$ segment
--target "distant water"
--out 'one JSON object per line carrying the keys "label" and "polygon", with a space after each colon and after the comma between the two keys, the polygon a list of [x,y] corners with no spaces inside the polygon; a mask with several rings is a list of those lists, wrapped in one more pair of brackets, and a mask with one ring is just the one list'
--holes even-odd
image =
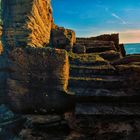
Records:
{"label": "distant water", "polygon": [[125,44],[126,53],[129,54],[140,54],[140,43],[134,43],[130,44]]}

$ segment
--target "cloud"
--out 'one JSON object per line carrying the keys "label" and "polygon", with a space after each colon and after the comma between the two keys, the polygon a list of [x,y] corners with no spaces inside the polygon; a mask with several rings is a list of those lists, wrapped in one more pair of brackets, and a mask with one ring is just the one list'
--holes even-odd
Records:
{"label": "cloud", "polygon": [[96,4],[96,7],[99,7],[104,9],[106,13],[107,11],[108,14],[112,14],[110,15],[112,16],[118,20],[121,21],[121,24],[127,24],[127,22],[122,18],[116,14],[111,11],[108,7],[102,4]]}
{"label": "cloud", "polygon": [[112,16],[122,22],[122,24],[127,24],[126,21],[116,14],[115,13],[111,13]]}
{"label": "cloud", "polygon": [[140,30],[128,30],[120,32],[120,42],[125,43],[139,43],[140,41]]}

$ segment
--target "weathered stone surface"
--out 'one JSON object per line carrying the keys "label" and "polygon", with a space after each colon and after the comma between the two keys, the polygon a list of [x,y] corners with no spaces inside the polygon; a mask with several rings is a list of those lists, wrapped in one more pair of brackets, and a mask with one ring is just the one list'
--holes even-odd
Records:
{"label": "weathered stone surface", "polygon": [[129,55],[127,56],[112,63],[114,65],[128,64],[138,62],[140,62],[140,55]]}
{"label": "weathered stone surface", "polygon": [[14,139],[18,134],[21,130],[26,120],[26,118],[18,115],[16,115],[10,110],[9,109],[7,106],[3,105],[1,105],[0,108],[0,138],[1,140],[5,140]]}
{"label": "weathered stone surface", "polygon": [[[139,113],[140,106],[139,101],[140,103],[140,78],[140,66],[139,55],[135,55],[125,56],[124,46],[119,45],[119,41],[117,35],[113,41],[115,41],[115,49],[111,48],[111,46],[108,41],[110,37],[105,35],[100,37],[109,44],[106,44],[101,41],[97,41],[97,45],[94,40],[98,38],[78,38],[76,43],[82,45],[86,46],[86,54],[70,54],[70,69],[69,90],[76,94],[76,105],[74,113],[72,112],[72,118],[70,114],[66,118],[68,119],[69,125],[74,131],[69,137],[79,139],[95,139],[99,140],[122,139],[122,140],[129,139],[134,139],[136,140],[139,136],[140,128],[136,124],[140,122],[139,118],[140,112]],[[108,63],[101,63],[101,61],[105,61]],[[73,114],[77,114],[75,117]]]}
{"label": "weathered stone surface", "polygon": [[67,117],[65,117],[68,121],[70,125],[71,128],[75,130],[74,133],[77,133],[80,138],[78,139],[78,140],[82,139],[86,140],[87,138],[90,140],[94,139],[101,140],[119,140],[117,139],[125,140],[129,140],[133,139],[136,140],[140,137],[139,130],[140,132],[139,122],[140,124],[140,119],[137,117],[130,117],[126,116],[122,117],[116,116],[95,116],[79,115],[75,116],[75,115],[71,113],[64,115]]}
{"label": "weathered stone surface", "polygon": [[119,51],[122,55],[124,58],[126,55],[126,51],[124,45],[125,44],[119,44]]}
{"label": "weathered stone surface", "polygon": [[82,54],[86,53],[86,47],[83,45],[77,45],[77,44],[73,46],[73,52],[78,54]]}
{"label": "weathered stone surface", "polygon": [[71,65],[70,68],[70,74],[73,78],[74,76],[79,77],[91,77],[91,78],[93,77],[105,75],[103,76],[111,75],[109,76],[114,75],[118,74],[116,72],[116,71],[115,67],[114,67],[110,65],[94,66],[86,67],[88,66],[83,66]]}
{"label": "weathered stone surface", "polygon": [[50,34],[52,23],[52,12],[50,0],[19,0],[21,1],[13,0],[11,1],[7,0],[3,0],[2,3],[3,13],[2,11],[3,27],[3,43],[6,47],[10,48],[22,46],[24,47],[28,45],[34,47],[41,47],[45,44],[48,44],[50,40]]}
{"label": "weathered stone surface", "polygon": [[118,60],[120,60],[122,57],[120,53],[121,52],[113,51],[106,51],[98,54],[100,55],[100,56],[106,60],[110,61],[110,62]]}
{"label": "weathered stone surface", "polygon": [[76,41],[75,32],[69,29],[66,29],[62,27],[54,26],[53,27],[51,31],[51,39],[50,44],[51,42],[52,47],[63,49],[68,50],[68,51],[72,49],[73,46]]}
{"label": "weathered stone surface", "polygon": [[[20,134],[22,139],[59,139],[80,139],[103,139],[126,139],[127,137],[133,140],[135,135],[139,137],[140,127],[139,129],[140,120],[136,117],[140,115],[139,107],[140,108],[139,100],[140,86],[140,62],[139,55],[128,56],[124,58],[121,57],[125,55],[124,45],[119,45],[119,38],[118,34],[108,35],[102,35],[97,37],[87,38],[78,38],[75,43],[75,35],[74,31],[56,26],[53,22],[50,0],[11,0],[13,1],[5,0],[2,1],[3,13],[3,20],[4,26],[3,43],[5,51],[0,57],[0,104],[3,99],[4,93],[8,93],[8,103],[12,110],[22,113],[29,113],[46,114],[58,111],[59,114],[63,112],[62,109],[68,110],[69,106],[74,106],[76,101],[76,108],[74,112],[78,115],[73,118],[71,118],[69,124],[73,127],[71,127],[76,133],[80,133],[78,137],[71,134],[67,137],[66,135],[62,138],[61,134],[56,136],[43,133],[42,130],[46,132],[46,128],[50,127],[54,130],[62,125],[63,120],[56,120],[54,123],[55,127],[52,127],[52,121],[49,120],[54,116],[51,116],[46,122],[47,117],[43,120],[38,117],[36,119],[32,117],[31,126],[33,128],[24,128]],[[84,46],[86,47],[78,50],[82,54],[70,52],[69,54],[71,69],[69,80],[69,66],[67,53],[63,50],[51,49],[37,49],[39,47],[44,47],[48,45],[50,42],[51,47],[68,50],[72,50],[74,44]],[[67,84],[69,89],[76,94],[76,99],[67,95]],[[37,47],[36,49],[31,48],[26,48],[26,46]],[[36,132],[34,131],[36,127],[39,128]],[[110,118],[113,116],[117,118],[114,119]],[[51,33],[51,41],[50,38],[50,31]],[[10,48],[11,50],[7,53]]]}
{"label": "weathered stone surface", "polygon": [[102,52],[112,50],[116,51],[116,49],[113,41],[105,41],[91,40],[78,39],[78,41],[76,43],[80,45],[85,45],[86,49],[86,52],[89,53]]}
{"label": "weathered stone surface", "polygon": [[85,104],[87,103],[83,104],[85,103],[81,104],[77,104],[76,106],[76,110],[75,111],[76,115],[85,115],[89,116],[92,115],[90,116],[94,115],[92,116],[101,115],[112,115],[123,116],[121,115],[126,116],[132,116],[132,115],[136,116],[140,116],[140,104],[128,103],[123,104],[125,103],[89,103]]}
{"label": "weathered stone surface", "polygon": [[92,65],[96,66],[107,65],[109,64],[109,62],[101,57],[97,54],[93,55],[95,54],[78,54],[78,55],[74,53],[69,53],[69,57],[70,63],[71,65],[86,66],[94,66]]}
{"label": "weathered stone surface", "polygon": [[103,34],[105,35],[101,35],[96,37],[84,38],[77,38],[77,42],[79,42],[79,40],[88,41],[86,40],[93,41],[97,40],[100,41],[113,41],[116,47],[116,49],[118,49],[119,41],[119,34],[110,34],[112,35],[108,34]]}
{"label": "weathered stone surface", "polygon": [[[18,48],[20,49],[15,49],[10,53],[11,65],[11,70],[14,71],[10,74],[10,78],[8,80],[8,95],[10,99],[10,103],[12,108],[16,111],[20,111],[24,110],[25,112],[30,110],[34,110],[34,111],[38,109],[41,111],[41,106],[47,110],[47,106],[49,109],[49,105],[55,106],[58,107],[55,105],[61,102],[63,105],[63,94],[67,93],[67,88],[69,76],[69,65],[67,52],[65,50],[51,49],[34,49],[30,48],[24,49]],[[43,113],[43,108],[42,111]]]}
{"label": "weathered stone surface", "polygon": [[76,43],[83,45],[85,45],[87,49],[88,54],[89,53],[96,52],[101,52],[113,50],[119,52],[121,56],[125,56],[126,54],[126,52],[123,44],[119,44],[119,34],[104,34],[106,35],[101,35],[96,37],[84,38],[78,38],[76,39]]}

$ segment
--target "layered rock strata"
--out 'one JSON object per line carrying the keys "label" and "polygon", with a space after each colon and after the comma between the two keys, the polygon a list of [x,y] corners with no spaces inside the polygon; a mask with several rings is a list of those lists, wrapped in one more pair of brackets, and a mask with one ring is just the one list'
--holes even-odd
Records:
{"label": "layered rock strata", "polygon": [[[96,44],[96,49],[100,48],[101,44],[103,46],[109,47],[111,45],[111,41],[115,47],[116,51],[118,52],[123,56],[127,55],[126,54],[124,47],[124,46],[123,44],[119,44],[119,34],[103,34],[105,35],[96,36],[98,37],[83,38],[76,38],[76,43],[87,46],[89,47],[89,45],[91,49],[93,45],[95,47]],[[107,51],[103,48],[100,50],[105,51]],[[96,43],[97,41],[98,43],[98,44]],[[91,52],[90,50],[89,52]]]}
{"label": "layered rock strata", "polygon": [[[140,80],[140,62],[139,55],[130,55],[123,57],[121,53],[114,47],[113,42],[107,41],[98,41],[83,39],[78,39],[77,43],[80,47],[80,45],[85,46],[87,51],[79,54],[78,52],[70,54],[70,70],[69,91],[76,93],[76,103],[75,112],[71,114],[66,115],[66,118],[69,122],[70,127],[76,131],[79,135],[79,139],[85,138],[94,139],[102,139],[106,140],[111,139],[123,139],[132,138],[137,139],[140,135],[139,136],[140,129],[139,125],[140,121],[139,117],[140,115],[140,86],[139,88]],[[81,47],[78,49],[81,50]],[[92,48],[89,50],[87,49]]]}
{"label": "layered rock strata", "polygon": [[[58,27],[53,22],[50,0],[11,0],[2,0],[3,14],[3,40],[4,52],[0,57],[0,102],[5,101],[2,96],[6,96],[10,108],[16,112],[25,113],[33,113],[42,114],[53,113],[57,110],[59,114],[68,111],[68,106],[74,105],[75,109],[70,114],[66,114],[66,118],[69,122],[69,126],[79,137],[79,139],[101,139],[105,140],[112,139],[139,139],[140,125],[140,87],[140,59],[139,55],[132,55],[124,57],[125,55],[124,45],[119,45],[119,38],[118,34],[110,35],[102,35],[97,37],[87,38],[78,38],[75,41],[75,35],[74,31]],[[49,116],[48,122],[46,122],[46,117],[42,123],[35,121],[35,125],[38,124],[38,127],[43,129],[51,125],[57,124],[56,127],[61,126],[63,121],[62,116],[54,121],[52,121]],[[44,138],[48,134],[41,133],[41,135],[33,135],[27,130],[25,133],[24,129],[21,133],[22,136],[30,139],[33,138]],[[68,98],[67,94],[67,85],[70,92],[75,93],[75,98]],[[65,49],[63,50],[41,48],[48,45],[49,42],[51,47]],[[69,67],[68,56],[69,54],[70,66],[70,79],[69,76]],[[71,133],[67,139],[75,139]],[[68,53],[65,50],[73,50]],[[32,130],[37,126],[32,126]],[[56,130],[54,126],[52,130]],[[61,108],[65,109],[63,112]],[[9,53],[7,55],[7,49]]]}
{"label": "layered rock strata", "polygon": [[50,0],[19,0],[21,1],[14,0],[10,1],[8,0],[3,0],[2,3],[3,15],[2,13],[3,23],[3,41],[5,46],[9,48],[14,48],[22,46],[26,46],[28,45],[34,47],[41,47],[45,44],[48,44],[50,40],[50,34],[52,23],[52,13],[51,4]]}

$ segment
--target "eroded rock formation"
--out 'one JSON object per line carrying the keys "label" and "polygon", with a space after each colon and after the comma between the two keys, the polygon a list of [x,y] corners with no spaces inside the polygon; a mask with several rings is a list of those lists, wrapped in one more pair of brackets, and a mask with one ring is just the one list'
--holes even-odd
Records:
{"label": "eroded rock formation", "polygon": [[[134,135],[139,138],[140,126],[139,128],[140,120],[139,118],[140,114],[140,78],[140,55],[132,55],[124,57],[125,55],[124,45],[119,45],[119,38],[118,34],[108,35],[102,35],[97,37],[85,38],[77,38],[75,41],[75,35],[74,31],[56,26],[53,22],[50,0],[10,0],[2,0],[3,14],[3,41],[4,51],[0,57],[0,101],[8,101],[9,107],[16,112],[25,113],[30,113],[45,114],[54,112],[60,114],[68,110],[68,106],[74,106],[71,111],[65,115],[65,120],[61,117],[55,118],[55,121],[47,117],[43,120],[38,117],[34,120],[33,116],[31,117],[32,123],[22,130],[20,134],[21,138],[46,139],[53,139],[48,136],[48,131],[41,132],[50,126],[53,131],[62,126],[66,120],[73,132],[64,137],[72,140],[79,139],[101,139],[105,140],[112,139],[124,139],[129,138],[135,139]],[[73,97],[67,95],[67,87],[68,85],[68,90],[76,95]],[[45,48],[49,43],[54,49],[51,48],[47,49]],[[35,129],[41,133],[36,135],[33,133]],[[68,54],[65,50],[71,51]],[[5,95],[6,99],[1,98]],[[63,138],[59,135],[60,139],[65,139]],[[12,122],[8,122],[5,126]]]}
{"label": "eroded rock formation", "polygon": [[21,1],[13,0],[11,1],[7,0],[3,0],[2,3],[3,15],[2,13],[3,21],[3,37],[4,45],[11,48],[16,47],[26,46],[28,45],[34,47],[41,47],[45,44],[48,44],[50,40],[50,33],[53,20],[52,17],[52,13],[51,4],[50,0],[19,0]]}
{"label": "eroded rock formation", "polygon": [[[61,103],[63,99],[64,93],[66,95],[69,76],[69,65],[67,52],[65,50],[49,49],[51,48],[45,49],[46,48],[38,49],[28,48],[24,49],[18,48],[20,49],[15,49],[10,53],[11,67],[11,71],[12,71],[8,80],[8,95],[10,100],[9,101],[11,105],[11,107],[14,111],[25,112],[33,111],[37,110],[41,112],[44,108],[44,113],[49,111],[49,110],[53,110],[53,107],[56,108],[60,105],[61,107]],[[58,97],[61,96],[61,98]]]}
{"label": "eroded rock formation", "polygon": [[62,28],[64,27],[59,27],[55,25],[53,25],[51,33],[51,43],[52,47],[58,48],[60,49],[64,49],[68,51],[72,50],[74,43],[75,45],[76,39],[75,32],[73,30]]}
{"label": "eroded rock formation", "polygon": [[[76,105],[74,113],[66,114],[66,118],[69,122],[70,127],[75,130],[78,136],[78,139],[86,139],[87,137],[90,139],[102,139],[106,140],[111,139],[126,139],[128,138],[136,140],[140,135],[140,129],[139,125],[140,121],[139,117],[140,115],[140,87],[139,89],[140,81],[140,55],[129,55],[125,57],[125,51],[119,51],[114,44],[114,40],[108,41],[95,41],[94,38],[78,38],[76,43],[80,46],[75,49],[79,50],[75,53],[70,53],[70,71],[69,90],[75,93],[76,97]],[[78,53],[81,48],[81,46],[85,46],[86,52]],[[107,38],[104,35],[103,38]]]}

